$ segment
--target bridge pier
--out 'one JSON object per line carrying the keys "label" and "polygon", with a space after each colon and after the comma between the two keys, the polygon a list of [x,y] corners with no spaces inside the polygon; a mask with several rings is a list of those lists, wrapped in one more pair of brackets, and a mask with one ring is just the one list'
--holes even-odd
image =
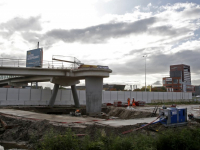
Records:
{"label": "bridge pier", "polygon": [[87,77],[85,78],[86,84],[86,113],[90,115],[94,115],[99,114],[101,113],[102,101],[102,96],[103,82],[103,78],[101,77]]}
{"label": "bridge pier", "polygon": [[54,84],[53,92],[51,98],[49,102],[49,106],[52,107],[53,107],[54,104],[56,99],[57,93],[59,88],[59,84]]}
{"label": "bridge pier", "polygon": [[74,101],[75,107],[78,108],[80,107],[79,101],[76,88],[76,85],[71,85],[71,88]]}

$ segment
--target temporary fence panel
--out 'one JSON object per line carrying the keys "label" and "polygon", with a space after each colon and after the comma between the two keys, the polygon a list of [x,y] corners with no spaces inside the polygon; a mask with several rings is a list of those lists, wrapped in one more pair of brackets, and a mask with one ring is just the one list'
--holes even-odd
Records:
{"label": "temporary fence panel", "polygon": [[168,92],[162,92],[163,94],[163,100],[167,101],[169,96]]}
{"label": "temporary fence panel", "polygon": [[163,100],[163,92],[158,92],[158,100]]}
{"label": "temporary fence panel", "polygon": [[30,98],[31,96],[31,101],[40,101],[41,99],[41,89],[31,89],[31,94]]}
{"label": "temporary fence panel", "polygon": [[183,98],[181,99],[187,100],[187,97],[185,93],[183,91],[182,94]]}
{"label": "temporary fence panel", "polygon": [[172,99],[173,101],[177,100],[177,92],[172,92]]}
{"label": "temporary fence panel", "polygon": [[133,93],[130,91],[124,91],[124,97],[125,97],[123,101],[122,102],[126,103],[128,98],[132,99],[131,94]]}
{"label": "temporary fence panel", "polygon": [[[114,101],[118,101],[127,102],[127,98],[131,98],[132,99],[134,97],[136,101],[140,100],[144,101],[148,103],[154,102],[169,101],[174,101],[187,100],[192,99],[192,93],[172,92],[149,92],[123,91],[102,91],[102,103],[114,103]],[[43,89],[45,90],[37,89],[28,89],[0,88],[0,105],[48,105],[50,99],[52,95],[52,91],[51,90]],[[74,105],[74,101],[73,96],[71,90],[63,90],[59,89],[56,98],[55,105]],[[81,105],[85,105],[86,103],[86,91],[80,90],[77,91],[77,92],[79,99],[79,101]]]}
{"label": "temporary fence panel", "polygon": [[192,99],[192,95],[191,97],[189,96],[193,94],[187,93],[186,93],[187,97],[187,99]]}
{"label": "temporary fence panel", "polygon": [[49,89],[46,89],[42,90],[42,91],[41,95],[42,93],[41,97],[41,101],[49,101],[51,97],[51,90]]}
{"label": "temporary fence panel", "polygon": [[159,100],[159,92],[153,92],[153,100]]}
{"label": "temporary fence panel", "polygon": [[147,102],[148,98],[148,93],[150,92],[142,92],[143,97],[142,95],[143,98],[141,99],[146,102]]}
{"label": "temporary fence panel", "polygon": [[192,99],[192,93],[188,93],[188,99]]}
{"label": "temporary fence panel", "polygon": [[120,101],[124,101],[125,97],[124,93],[126,92],[123,91],[119,91],[117,92],[118,96],[117,94],[117,100]]}
{"label": "temporary fence panel", "polygon": [[30,95],[31,89],[19,89],[19,101],[30,101]]}
{"label": "temporary fence panel", "polygon": [[72,95],[71,90],[62,90],[61,95],[62,93],[61,97],[61,101],[66,101],[66,103],[71,105],[72,101],[73,103],[72,99]]}
{"label": "temporary fence panel", "polygon": [[136,95],[136,100],[139,101],[143,100],[143,95],[142,94],[144,93],[140,92],[137,92]]}
{"label": "temporary fence panel", "polygon": [[154,98],[154,92],[148,92],[148,96],[147,103],[151,103],[151,100],[155,99]]}
{"label": "temporary fence panel", "polygon": [[62,99],[61,97],[62,101],[66,101],[66,104],[69,105],[74,105],[74,102],[72,92],[71,90],[63,90],[62,93]]}
{"label": "temporary fence panel", "polygon": [[138,92],[131,92],[131,98],[130,96],[131,100],[133,97],[137,102],[138,98]]}
{"label": "temporary fence panel", "polygon": [[105,91],[101,92],[103,93],[102,99],[103,97],[103,103],[108,103],[112,102],[111,99],[111,91]]}
{"label": "temporary fence panel", "polygon": [[0,101],[6,101],[7,99],[7,93],[8,89],[6,88],[0,88]]}
{"label": "temporary fence panel", "polygon": [[[86,91],[82,90],[81,90],[79,94],[80,95],[79,100],[81,105],[86,105]],[[74,101],[73,102],[74,104]]]}
{"label": "temporary fence panel", "polygon": [[119,91],[111,91],[111,101],[113,102],[119,99],[118,98],[117,92]]}
{"label": "temporary fence panel", "polygon": [[18,101],[19,97],[19,89],[15,88],[9,88],[7,94],[7,101]]}
{"label": "temporary fence panel", "polygon": [[177,92],[177,100],[183,99],[182,98],[182,97],[181,94],[182,96],[181,92]]}

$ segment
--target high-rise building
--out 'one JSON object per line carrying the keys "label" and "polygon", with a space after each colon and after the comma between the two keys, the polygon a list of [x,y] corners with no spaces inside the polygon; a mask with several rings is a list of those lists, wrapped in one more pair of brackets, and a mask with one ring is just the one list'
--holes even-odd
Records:
{"label": "high-rise building", "polygon": [[167,77],[163,78],[163,86],[165,86],[167,90],[167,91],[182,92],[193,92],[194,90],[194,86],[191,85],[191,73],[190,66],[184,64],[181,64],[177,65],[171,65],[170,68],[170,77]]}
{"label": "high-rise building", "polygon": [[191,85],[191,79],[190,66],[182,64],[178,65],[171,65],[170,68],[170,77],[181,77],[182,81],[183,82],[187,85]]}

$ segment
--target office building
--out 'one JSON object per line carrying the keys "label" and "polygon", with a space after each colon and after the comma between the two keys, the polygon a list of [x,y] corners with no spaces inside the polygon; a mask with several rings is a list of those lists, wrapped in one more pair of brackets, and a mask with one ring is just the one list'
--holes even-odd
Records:
{"label": "office building", "polygon": [[194,92],[194,86],[191,85],[191,71],[190,66],[184,64],[181,64],[177,65],[171,65],[170,68],[170,77],[164,77],[163,80],[163,86],[166,87],[167,91],[170,92]]}

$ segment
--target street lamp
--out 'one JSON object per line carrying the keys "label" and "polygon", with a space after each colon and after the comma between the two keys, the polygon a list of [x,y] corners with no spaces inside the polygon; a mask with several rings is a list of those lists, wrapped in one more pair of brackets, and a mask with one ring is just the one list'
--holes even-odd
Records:
{"label": "street lamp", "polygon": [[142,56],[145,58],[145,93],[146,91],[146,61],[147,55]]}

